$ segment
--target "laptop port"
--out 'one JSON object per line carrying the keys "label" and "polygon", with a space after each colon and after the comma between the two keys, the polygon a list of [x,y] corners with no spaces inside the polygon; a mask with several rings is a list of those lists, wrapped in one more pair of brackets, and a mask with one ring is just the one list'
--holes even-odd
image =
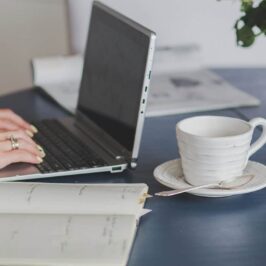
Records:
{"label": "laptop port", "polygon": [[112,167],[112,172],[117,172],[122,171],[122,167],[118,166],[114,167]]}

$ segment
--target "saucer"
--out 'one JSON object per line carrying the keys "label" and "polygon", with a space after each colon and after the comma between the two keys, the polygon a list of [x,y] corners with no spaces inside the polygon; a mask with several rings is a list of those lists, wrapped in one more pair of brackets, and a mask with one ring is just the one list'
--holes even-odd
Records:
{"label": "saucer", "polygon": [[[230,189],[214,188],[206,188],[198,189],[194,191],[186,192],[188,193],[200,196],[207,197],[223,197],[235,195],[248,193],[262,189],[266,186],[266,168],[263,164],[253,161],[249,161],[244,171],[243,175],[251,174],[255,176],[249,182],[235,188]],[[172,189],[184,189],[189,187],[190,185],[186,183],[183,179],[183,174],[180,159],[176,159],[164,163],[156,167],[153,174],[156,180],[162,184]]]}

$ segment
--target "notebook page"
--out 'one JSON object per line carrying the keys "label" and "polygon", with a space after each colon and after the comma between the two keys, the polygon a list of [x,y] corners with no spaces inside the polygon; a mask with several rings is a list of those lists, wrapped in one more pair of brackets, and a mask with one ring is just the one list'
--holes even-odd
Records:
{"label": "notebook page", "polygon": [[72,266],[79,265],[97,266],[95,265],[108,266],[113,266],[126,265],[130,250],[133,242],[136,229],[136,221],[134,216],[129,216],[123,215],[119,216],[109,215],[77,215],[35,214],[0,214],[0,265],[41,265],[45,266],[56,265]]}
{"label": "notebook page", "polygon": [[147,193],[148,188],[146,184],[70,184],[36,183],[22,183],[7,182],[3,183],[0,183],[0,213],[54,213],[81,214],[85,213],[100,214],[131,214],[139,217],[145,201],[145,193]]}

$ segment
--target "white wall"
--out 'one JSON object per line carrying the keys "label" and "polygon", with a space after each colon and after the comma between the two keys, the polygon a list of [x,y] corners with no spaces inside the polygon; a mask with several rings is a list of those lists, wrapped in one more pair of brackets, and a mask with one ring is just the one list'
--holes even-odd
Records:
{"label": "white wall", "polygon": [[[205,65],[214,66],[266,66],[266,37],[260,37],[252,48],[245,48],[237,47],[235,43],[235,34],[233,28],[234,23],[239,16],[239,0],[224,0],[220,1],[214,0],[101,0],[106,4],[122,12],[137,21],[156,31],[158,36],[158,45],[169,45],[191,43],[198,43],[201,47]],[[70,9],[70,22],[72,38],[72,45],[74,52],[82,52],[85,44],[92,0],[68,0]]]}
{"label": "white wall", "polygon": [[31,59],[35,57],[49,56],[69,53],[69,42],[67,12],[65,0],[0,0],[0,94],[7,93],[32,86],[32,76]]}

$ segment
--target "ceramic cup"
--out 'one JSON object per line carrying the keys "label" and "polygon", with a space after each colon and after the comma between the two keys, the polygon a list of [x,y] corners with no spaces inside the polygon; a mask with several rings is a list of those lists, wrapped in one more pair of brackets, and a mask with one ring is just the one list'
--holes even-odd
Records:
{"label": "ceramic cup", "polygon": [[[262,118],[255,118],[248,122],[236,118],[217,116],[197,116],[180,121],[176,126],[176,132],[179,151],[181,158],[182,166],[185,179],[188,183],[195,186],[212,183],[217,183],[224,180],[232,180],[234,177],[241,176],[247,164],[249,158],[253,154],[265,144],[266,140],[266,120]],[[252,137],[254,130],[257,126],[262,126],[263,130],[260,137],[251,145]]]}

